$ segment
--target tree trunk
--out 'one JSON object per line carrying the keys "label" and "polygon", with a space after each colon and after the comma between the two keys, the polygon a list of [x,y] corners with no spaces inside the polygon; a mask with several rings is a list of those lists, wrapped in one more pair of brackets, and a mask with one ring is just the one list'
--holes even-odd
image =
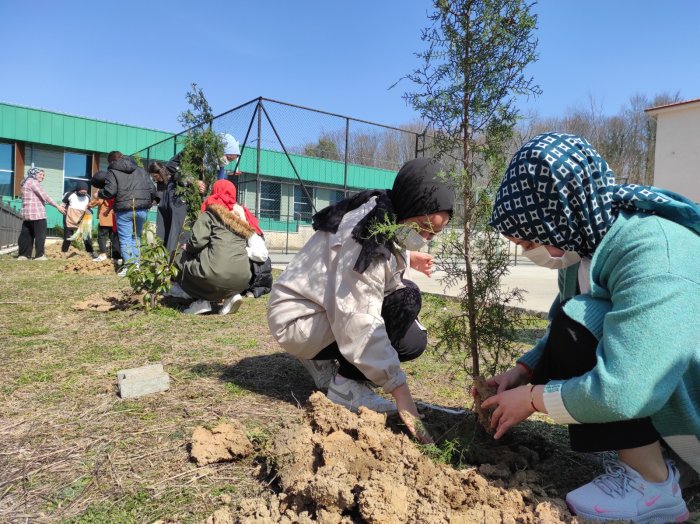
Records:
{"label": "tree trunk", "polygon": [[[470,152],[470,110],[468,94],[470,89],[465,89],[469,78],[469,56],[465,56],[463,69],[465,86],[463,100],[463,126],[462,133],[463,156],[462,160],[464,189],[463,197],[464,211],[464,254],[467,285],[467,313],[469,328],[468,338],[472,361],[472,373],[474,377],[480,376],[479,353],[476,319],[477,318],[471,250],[471,243],[473,231],[473,218],[474,214],[473,205],[474,201],[473,192],[473,180],[469,162]],[[465,50],[469,50],[469,28],[467,24],[465,36],[466,41]],[[468,25],[471,4],[467,4],[464,15]]]}

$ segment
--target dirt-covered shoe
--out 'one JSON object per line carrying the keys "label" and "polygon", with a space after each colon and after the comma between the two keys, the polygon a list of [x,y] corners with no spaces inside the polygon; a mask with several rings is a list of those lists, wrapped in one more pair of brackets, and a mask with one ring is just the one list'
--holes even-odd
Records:
{"label": "dirt-covered shoe", "polygon": [[212,311],[212,307],[210,301],[199,299],[201,300],[196,300],[190,304],[191,305],[182,312],[188,314],[200,314],[207,313]]}
{"label": "dirt-covered shoe", "polygon": [[621,461],[606,461],[605,473],[597,477],[593,481],[570,492],[566,498],[566,502],[572,513],[578,516],[599,521],[619,520],[640,523],[684,522],[688,519],[689,513],[681,494],[679,483],[679,473],[672,461],[667,461],[668,479],[661,483],[648,482],[635,470]]}
{"label": "dirt-covered shoe", "polygon": [[94,257],[93,260],[96,262],[101,262],[107,260],[107,255],[103,253],[104,254],[100,254]]}
{"label": "dirt-covered shoe", "polygon": [[372,390],[367,383],[348,379],[340,385],[333,381],[329,385],[327,395],[328,399],[335,403],[346,407],[352,411],[356,412],[360,406],[364,406],[374,411],[381,413],[391,413],[398,412],[395,403],[383,398]]}
{"label": "dirt-covered shoe", "polygon": [[335,360],[315,360],[299,359],[299,361],[312,377],[317,388],[326,392],[335,374],[338,366]]}
{"label": "dirt-covered shoe", "polygon": [[239,310],[243,300],[240,294],[237,294],[233,296],[225,299],[219,311],[219,315],[226,315],[230,313],[235,313]]}

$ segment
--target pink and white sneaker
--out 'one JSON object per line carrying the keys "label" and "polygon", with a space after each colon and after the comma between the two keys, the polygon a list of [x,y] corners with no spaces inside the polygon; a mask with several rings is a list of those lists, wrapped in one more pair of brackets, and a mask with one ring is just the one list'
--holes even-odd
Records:
{"label": "pink and white sneaker", "polygon": [[616,460],[605,461],[605,473],[597,477],[593,481],[570,492],[566,498],[567,506],[574,515],[598,521],[621,520],[647,524],[657,523],[684,522],[690,517],[679,486],[679,473],[672,461],[666,461],[669,473],[668,479],[662,483],[647,482],[638,472],[623,462]]}

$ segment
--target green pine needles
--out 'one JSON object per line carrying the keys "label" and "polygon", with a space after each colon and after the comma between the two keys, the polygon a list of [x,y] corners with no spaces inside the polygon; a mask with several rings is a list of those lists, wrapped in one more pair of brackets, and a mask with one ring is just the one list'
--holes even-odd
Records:
{"label": "green pine needles", "polygon": [[186,202],[188,211],[186,226],[194,223],[199,215],[202,198],[198,182],[202,181],[208,189],[215,183],[217,173],[221,165],[224,148],[223,140],[212,128],[212,123],[214,116],[201,88],[194,82],[186,96],[187,100],[191,107],[179,115],[178,121],[187,129],[182,149],[180,163],[181,181],[177,189],[178,195]]}

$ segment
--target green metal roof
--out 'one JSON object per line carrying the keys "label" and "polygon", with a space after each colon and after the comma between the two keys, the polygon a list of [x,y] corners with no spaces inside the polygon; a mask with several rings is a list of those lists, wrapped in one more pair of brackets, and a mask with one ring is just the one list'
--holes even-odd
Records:
{"label": "green metal roof", "polygon": [[114,150],[129,152],[137,151],[162,140],[171,137],[173,133],[93,119],[4,103],[0,103],[0,138],[56,146],[64,148],[98,152],[108,152]]}

